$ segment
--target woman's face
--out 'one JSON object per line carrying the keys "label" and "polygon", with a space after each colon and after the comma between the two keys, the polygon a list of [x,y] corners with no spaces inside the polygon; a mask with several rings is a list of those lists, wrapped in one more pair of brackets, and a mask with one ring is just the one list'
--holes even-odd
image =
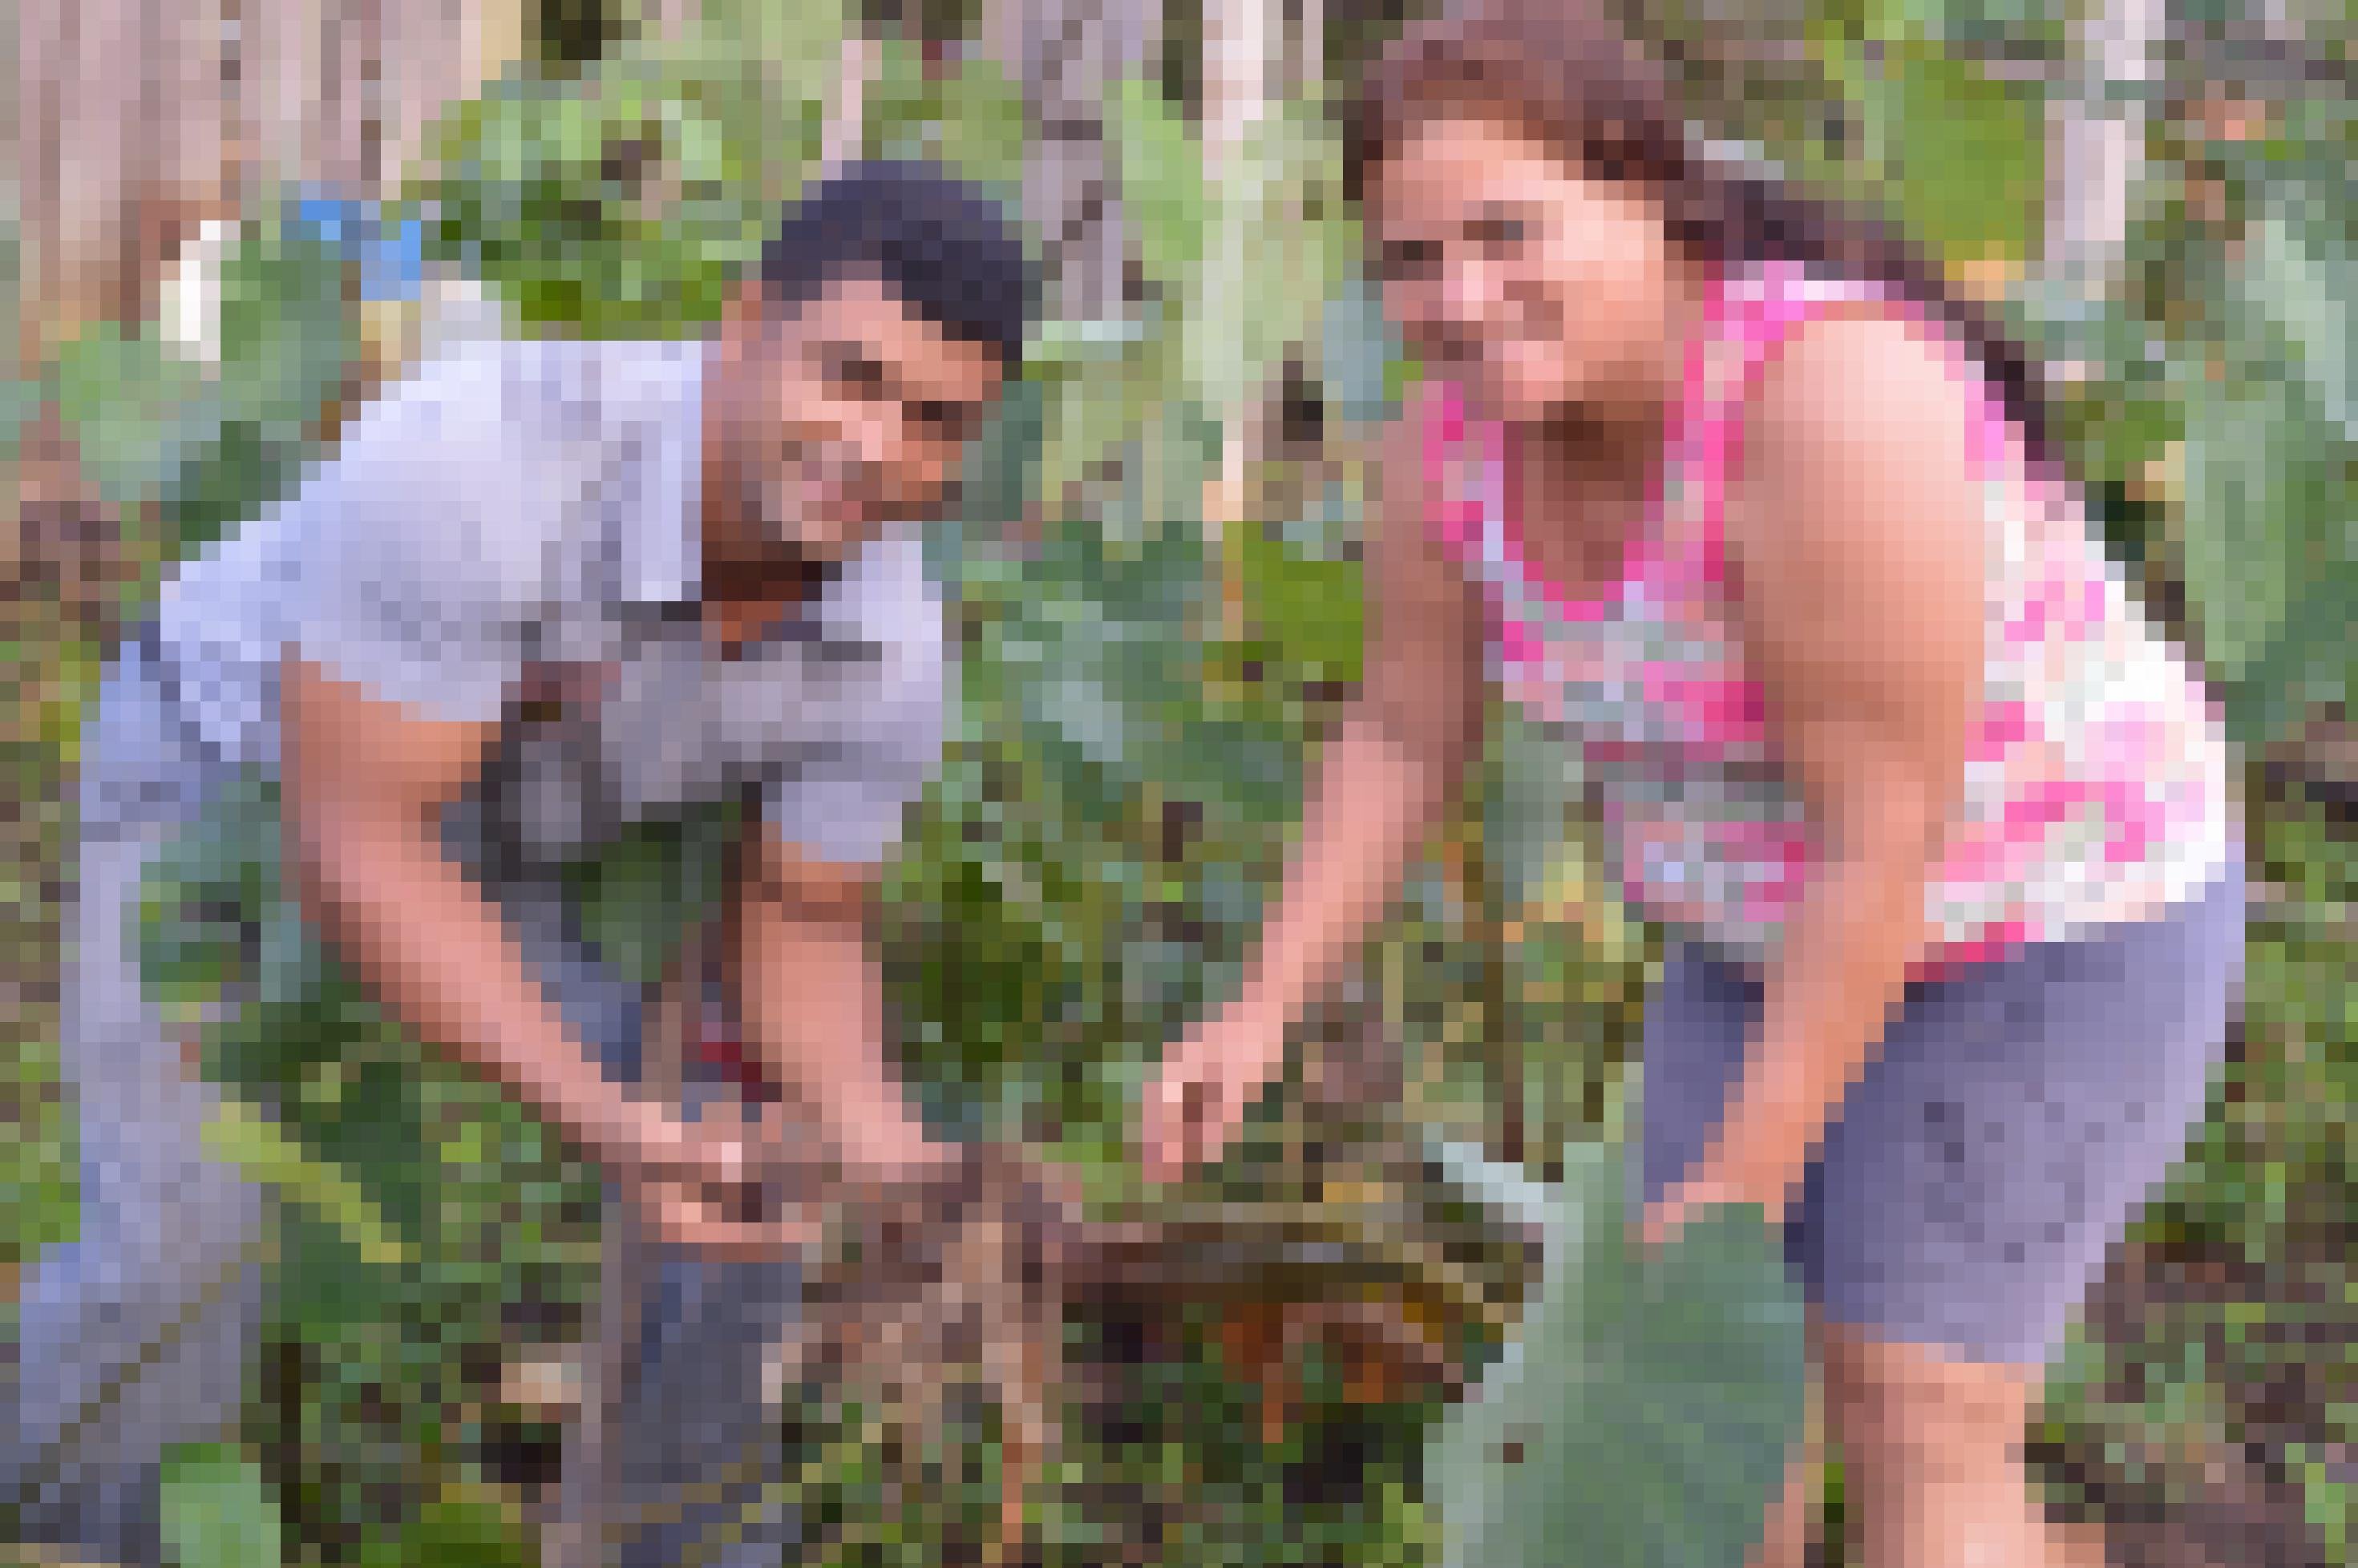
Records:
{"label": "woman's face", "polygon": [[1635,185],[1591,178],[1566,159],[1501,123],[1445,114],[1414,125],[1377,172],[1369,210],[1387,309],[1423,359],[1463,383],[1478,410],[1491,417],[1541,423],[1579,407],[1597,412],[1661,395],[1665,347],[1673,330],[1676,257],[1669,245],[1660,211]]}

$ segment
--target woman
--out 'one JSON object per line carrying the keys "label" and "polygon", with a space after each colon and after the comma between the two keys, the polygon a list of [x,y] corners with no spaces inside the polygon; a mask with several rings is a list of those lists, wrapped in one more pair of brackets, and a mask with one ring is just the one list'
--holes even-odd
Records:
{"label": "woman", "polygon": [[[1658,1239],[1705,1205],[1757,1205],[1782,1231],[1812,1306],[1812,1341],[1866,1562],[1880,1567],[2101,1562],[2096,1543],[2065,1540],[2030,1497],[2019,1445],[2041,1368],[2104,1254],[2200,1117],[2240,974],[2243,892],[2224,751],[2195,677],[2128,600],[2043,449],[2035,395],[2020,361],[1899,245],[1702,157],[1672,114],[1662,80],[1585,0],[1537,0],[1417,28],[1373,69],[1352,124],[1350,172],[1378,250],[1388,308],[1434,373],[1391,432],[1370,546],[1371,622],[1365,693],[1325,753],[1300,849],[1239,998],[1171,1054],[1144,1108],[1148,1163],[1163,1176],[1215,1154],[1282,1057],[1283,1031],[1378,918],[1476,740],[1485,673],[1563,731],[1607,826],[1628,898],[1675,938],[1649,1011],[1644,1127],[1636,1145],[1646,1235]],[[1770,1518],[1759,1563],[1802,1563],[1815,1480],[1804,1454]]]}

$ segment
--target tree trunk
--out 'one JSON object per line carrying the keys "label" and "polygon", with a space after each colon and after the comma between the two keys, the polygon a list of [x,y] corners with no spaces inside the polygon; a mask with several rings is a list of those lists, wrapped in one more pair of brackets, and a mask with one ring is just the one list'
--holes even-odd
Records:
{"label": "tree trunk", "polygon": [[1046,309],[1057,319],[1097,320],[1126,314],[1126,228],[1103,126],[1103,103],[1114,81],[1147,70],[1159,41],[1160,7],[1142,0],[984,0],[980,41],[986,52],[1022,85],[1034,131],[1025,167],[1023,201],[1026,221],[1037,237],[1047,283]]}
{"label": "tree trunk", "polygon": [[[1231,177],[1235,162],[1255,126],[1266,119],[1273,89],[1272,53],[1279,37],[1272,0],[1206,0],[1203,21],[1203,144],[1207,182]],[[1227,536],[1244,519],[1253,457],[1262,446],[1265,423],[1257,398],[1248,395],[1246,407],[1215,410],[1223,426],[1220,462],[1206,486],[1203,511],[1206,550],[1220,560],[1220,636],[1231,642],[1242,635],[1242,586]],[[1223,254],[1206,258],[1221,287],[1240,287],[1246,274],[1246,258],[1236,253],[1243,236],[1230,228],[1222,233]]]}
{"label": "tree trunk", "polygon": [[856,26],[843,39],[835,93],[829,103],[823,139],[822,166],[828,172],[836,171],[860,157],[865,125],[865,89],[873,68],[874,45]]}
{"label": "tree trunk", "polygon": [[2160,81],[2158,49],[2166,21],[2166,0],[2105,0],[2079,23],[2075,52],[2082,87],[2060,97],[2053,116],[2041,265],[2050,280],[2089,298],[2103,297],[2116,284],[2125,249],[2131,195],[2142,168],[2148,109],[2146,97]]}

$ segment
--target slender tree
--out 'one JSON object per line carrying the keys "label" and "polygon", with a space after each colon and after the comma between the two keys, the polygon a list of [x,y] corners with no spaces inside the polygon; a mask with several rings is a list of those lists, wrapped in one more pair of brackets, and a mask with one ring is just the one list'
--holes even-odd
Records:
{"label": "slender tree", "polygon": [[2092,297],[2111,292],[2126,243],[2131,194],[2143,169],[2149,93],[2161,79],[2158,53],[2166,21],[2166,0],[2106,0],[2089,8],[2075,25],[2073,59],[2079,79],[2074,89],[2057,94],[2053,109],[2041,264],[2050,279]]}

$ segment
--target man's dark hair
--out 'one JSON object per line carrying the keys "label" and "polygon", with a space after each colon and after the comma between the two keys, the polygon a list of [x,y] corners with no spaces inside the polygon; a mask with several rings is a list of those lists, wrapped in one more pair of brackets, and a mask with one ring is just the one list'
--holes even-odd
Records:
{"label": "man's dark hair", "polygon": [[792,206],[762,252],[759,275],[771,299],[790,308],[806,303],[832,283],[849,276],[870,276],[894,292],[915,315],[933,321],[949,336],[994,348],[1004,369],[1017,365],[1036,305],[1037,285],[1019,233],[997,204],[973,188],[926,164],[877,160],[854,163],[816,183]]}

